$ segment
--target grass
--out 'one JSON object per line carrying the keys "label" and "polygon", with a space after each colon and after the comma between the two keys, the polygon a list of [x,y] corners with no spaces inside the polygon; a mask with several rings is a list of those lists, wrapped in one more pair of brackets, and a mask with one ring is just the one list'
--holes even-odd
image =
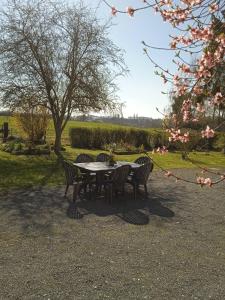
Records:
{"label": "grass", "polygon": [[[13,187],[19,187],[17,188],[42,185],[58,185],[64,183],[64,176],[63,171],[54,153],[44,156],[16,156],[0,151],[0,189],[9,189]],[[68,146],[69,142],[68,133],[70,127],[93,127],[116,128],[123,127],[128,128],[130,127],[104,123],[87,122],[69,121],[64,131],[62,139],[63,144],[66,145],[66,150],[63,154],[66,159],[73,160],[80,153],[86,153],[95,156],[102,150],[75,149]],[[158,165],[166,169],[183,168],[194,168],[195,166],[188,162],[181,159],[181,153],[176,152],[165,155],[150,154]],[[194,162],[205,167],[214,168],[225,168],[225,155],[216,152],[202,153],[193,152],[190,156]],[[12,130],[12,134],[23,135],[20,129],[16,127],[15,120],[13,117],[0,117],[0,124],[5,121],[9,122],[9,125]],[[134,155],[116,155],[115,160],[134,161],[140,154],[136,154]],[[54,132],[53,123],[50,122],[47,134],[47,140],[51,143],[54,139]],[[156,129],[147,129],[151,131]]]}
{"label": "grass", "polygon": [[[0,189],[21,188],[33,186],[46,185],[51,186],[64,184],[64,175],[60,164],[58,163],[57,158],[53,152],[51,155],[39,156],[23,156],[25,155],[17,156],[0,151]],[[150,154],[156,162],[156,163],[166,169],[183,168],[194,168],[195,166],[188,162],[181,159],[181,154],[178,152],[174,153],[169,153],[165,155],[154,154]],[[205,167],[214,168],[225,168],[225,155],[216,152],[202,153],[193,152],[190,156],[195,162]],[[66,159],[73,160],[80,153],[86,153],[95,156],[101,151],[99,150],[75,149],[66,146],[66,150],[63,154]],[[115,160],[134,161],[140,154],[136,154],[134,155],[117,155]]]}

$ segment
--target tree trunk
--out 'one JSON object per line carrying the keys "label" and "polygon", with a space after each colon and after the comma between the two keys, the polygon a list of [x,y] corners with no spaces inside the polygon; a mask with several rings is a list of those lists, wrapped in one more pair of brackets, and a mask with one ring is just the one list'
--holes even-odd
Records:
{"label": "tree trunk", "polygon": [[57,156],[61,156],[61,137],[62,133],[61,124],[54,124],[55,130],[55,136],[54,151]]}

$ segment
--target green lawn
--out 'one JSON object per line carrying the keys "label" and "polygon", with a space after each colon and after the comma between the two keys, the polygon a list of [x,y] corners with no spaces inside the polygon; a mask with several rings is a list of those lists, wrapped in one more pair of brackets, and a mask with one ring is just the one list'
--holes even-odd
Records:
{"label": "green lawn", "polygon": [[[13,187],[24,187],[42,185],[58,185],[64,183],[64,175],[61,166],[57,161],[57,157],[53,154],[44,156],[16,156],[0,151],[0,189],[9,189]],[[193,168],[194,166],[190,163],[181,159],[181,153],[169,153],[165,155],[153,154],[149,153],[157,163],[164,168],[168,169],[179,168]],[[225,168],[225,155],[220,153],[212,152],[208,153],[193,153],[189,156],[197,163],[212,168]],[[63,154],[67,159],[74,160],[79,153],[87,153],[95,156],[101,151],[99,150],[73,149],[66,146],[66,150]],[[135,155],[124,155],[116,156],[117,161],[118,160],[134,161],[139,155]]]}
{"label": "green lawn", "polygon": [[[64,175],[60,164],[58,163],[57,158],[54,153],[44,156],[16,156],[0,151],[0,188],[7,189],[14,187],[21,187],[41,185],[56,185],[64,183]],[[70,127],[100,127],[117,128],[122,126],[102,123],[69,121],[64,131],[62,139],[63,144],[66,145],[66,151],[62,153],[67,159],[74,160],[77,155],[83,152],[96,156],[101,150],[73,149],[67,145],[69,145],[68,131]],[[189,162],[182,160],[180,153],[176,152],[177,153],[169,153],[165,155],[154,154],[150,154],[158,165],[166,169],[181,168],[191,168],[195,167]],[[220,168],[225,168],[225,155],[220,153],[213,152],[205,153],[192,152],[190,156],[196,163],[205,167]],[[8,121],[13,134],[22,135],[21,131],[16,127],[14,117],[0,117],[0,124],[5,121]],[[116,160],[134,161],[139,155],[126,155],[117,156]],[[50,142],[54,140],[54,130],[52,122],[50,122],[47,134],[47,138]],[[160,131],[160,129],[147,129],[150,130],[155,130]]]}

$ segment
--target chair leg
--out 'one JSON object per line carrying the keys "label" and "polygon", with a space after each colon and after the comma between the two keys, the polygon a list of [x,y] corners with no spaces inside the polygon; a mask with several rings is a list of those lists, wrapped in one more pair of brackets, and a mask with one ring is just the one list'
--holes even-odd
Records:
{"label": "chair leg", "polygon": [[67,193],[68,190],[69,186],[69,185],[67,183],[66,187],[64,196],[65,195],[66,197]]}
{"label": "chair leg", "polygon": [[136,201],[137,195],[137,187],[135,183],[133,186],[134,198],[135,202]]}
{"label": "chair leg", "polygon": [[113,190],[112,184],[111,186],[110,184],[109,191],[109,203],[112,204]]}
{"label": "chair leg", "polygon": [[123,185],[122,190],[122,194],[124,197],[125,193],[125,187]]}
{"label": "chair leg", "polygon": [[147,188],[147,185],[145,184],[144,183],[145,194],[146,198],[148,194]]}
{"label": "chair leg", "polygon": [[73,187],[73,202],[75,203],[77,199],[78,193],[79,195],[80,184],[79,183],[75,183]]}

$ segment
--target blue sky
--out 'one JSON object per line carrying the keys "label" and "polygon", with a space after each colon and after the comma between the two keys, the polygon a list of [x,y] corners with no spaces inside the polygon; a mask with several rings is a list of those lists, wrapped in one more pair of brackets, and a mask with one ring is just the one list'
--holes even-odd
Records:
{"label": "blue sky", "polygon": [[[110,38],[120,47],[126,51],[125,60],[130,72],[125,78],[121,78],[118,82],[120,90],[118,94],[121,100],[127,103],[124,112],[124,116],[130,116],[136,114],[143,116],[156,118],[161,116],[156,110],[156,106],[162,111],[169,103],[167,95],[163,95],[161,91],[167,91],[170,89],[169,85],[164,85],[161,78],[155,75],[153,66],[143,52],[143,46],[141,41],[157,46],[162,46],[167,47],[169,43],[169,39],[168,34],[172,34],[172,27],[168,24],[162,21],[162,18],[154,13],[153,9],[148,9],[135,13],[135,17],[130,17],[125,14],[119,14],[112,19],[115,24],[110,31]],[[173,68],[171,64],[171,52],[154,50],[151,55],[157,62],[166,67]],[[118,9],[124,10],[129,5],[135,7],[139,7],[144,4],[139,0],[107,0]],[[106,18],[111,16],[111,10],[103,3],[101,3],[98,12],[99,17]],[[94,0],[90,1],[86,0],[85,3],[90,3],[94,8],[99,2],[99,0]]]}

